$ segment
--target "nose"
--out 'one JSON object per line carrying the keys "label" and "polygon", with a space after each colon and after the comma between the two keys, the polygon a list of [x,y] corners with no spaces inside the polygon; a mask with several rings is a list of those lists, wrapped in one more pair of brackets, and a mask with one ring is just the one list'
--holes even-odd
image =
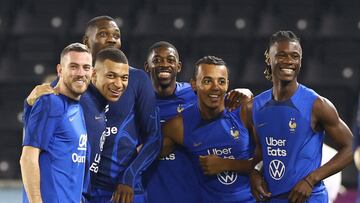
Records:
{"label": "nose", "polygon": [[113,34],[109,34],[108,39],[107,37],[107,42],[110,43],[116,44],[114,43],[116,43],[116,39],[114,35]]}
{"label": "nose", "polygon": [[217,81],[215,81],[211,84],[213,84],[211,88],[213,89],[211,90],[219,90],[220,88],[219,82]]}
{"label": "nose", "polygon": [[161,59],[160,61],[159,59],[158,66],[163,67],[169,67],[170,62],[169,64],[168,61],[165,59]]}
{"label": "nose", "polygon": [[122,88],[124,86],[122,81],[121,77],[117,77],[115,80],[114,85],[118,88]]}
{"label": "nose", "polygon": [[291,55],[287,55],[284,59],[283,62],[289,64],[293,64],[295,61]]}
{"label": "nose", "polygon": [[86,75],[86,71],[83,67],[79,67],[81,68],[78,68],[77,72],[76,72],[78,76],[85,76]]}

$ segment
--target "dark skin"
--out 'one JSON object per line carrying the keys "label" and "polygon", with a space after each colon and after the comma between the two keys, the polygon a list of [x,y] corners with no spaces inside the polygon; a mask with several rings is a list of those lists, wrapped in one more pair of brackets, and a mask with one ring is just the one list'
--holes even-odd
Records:
{"label": "dark skin", "polygon": [[[348,165],[352,160],[352,134],[349,128],[340,118],[335,107],[330,101],[323,97],[319,96],[313,106],[311,118],[311,127],[315,132],[324,131],[332,140],[337,145],[338,153],[324,165],[313,171],[301,180],[292,188],[288,197],[290,203],[304,203],[311,195],[313,186],[320,181],[340,171]],[[271,66],[273,87],[273,99],[277,101],[286,101],[294,94],[298,86],[297,77],[300,70],[302,52],[301,47],[298,41],[289,41],[286,40],[277,42],[270,47],[268,65]],[[271,195],[268,191],[264,180],[259,172],[252,171],[250,176],[252,191],[257,201],[269,198]],[[250,103],[247,107],[249,112],[251,112],[252,105]],[[258,153],[260,158],[261,160],[261,153]]]}
{"label": "dark skin", "polygon": [[[200,64],[198,75],[195,80],[191,80],[191,84],[194,90],[197,91],[198,97],[198,101],[201,117],[206,120],[218,117],[225,109],[224,97],[228,87],[227,70],[225,66],[220,66],[205,64]],[[215,155],[209,155],[207,156],[199,156],[199,163],[205,175],[214,175],[224,171],[234,171],[246,173],[251,169],[251,161],[247,160],[240,160],[224,159]],[[173,151],[174,144],[178,144],[183,145],[184,134],[183,119],[181,114],[165,123],[162,128],[162,132],[164,137],[163,149],[162,150],[162,155],[165,155]],[[245,114],[241,113],[241,118],[244,119]],[[246,102],[248,98],[242,100],[242,102]]]}
{"label": "dark skin", "polygon": [[145,71],[150,73],[150,76],[153,84],[154,90],[159,96],[164,97],[170,96],[174,93],[176,86],[176,79],[177,73],[181,72],[182,64],[180,60],[179,61],[179,56],[175,49],[171,47],[158,47],[153,50],[148,57],[144,65]]}

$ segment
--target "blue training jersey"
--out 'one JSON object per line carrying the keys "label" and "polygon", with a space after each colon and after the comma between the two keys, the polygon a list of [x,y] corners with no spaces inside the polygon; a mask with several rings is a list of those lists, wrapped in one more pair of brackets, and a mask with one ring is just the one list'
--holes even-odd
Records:
{"label": "blue training jersey", "polygon": [[[144,174],[144,183],[148,198],[149,203],[197,203],[201,202],[201,196],[199,187],[198,178],[196,177],[193,165],[183,147],[176,146],[175,150],[167,156],[155,161]],[[168,97],[161,97],[157,94],[157,106],[159,107],[160,117],[160,121],[164,122],[174,117],[190,106],[197,102],[197,98],[189,83],[181,83],[177,82],[174,94]]]}
{"label": "blue training jersey", "polygon": [[[24,123],[24,135],[23,146],[30,146],[41,149],[39,158],[40,174],[40,188],[43,202],[50,203],[67,202],[76,203],[80,202],[84,176],[87,142],[87,134],[82,109],[78,101],[73,100],[63,95],[56,95],[52,94],[41,97],[37,100],[32,108],[25,106]],[[25,193],[23,202],[29,202]]]}
{"label": "blue training jersey", "polygon": [[85,174],[84,189],[83,194],[87,199],[91,195],[92,183],[93,185],[97,173],[99,169],[100,161],[101,158],[100,143],[104,142],[107,130],[106,125],[106,120],[105,113],[108,109],[107,101],[100,93],[91,82],[86,92],[81,96],[80,104],[83,108],[85,120],[87,128],[88,136],[88,158],[86,162],[86,169]]}
{"label": "blue training jersey", "polygon": [[225,110],[219,117],[212,120],[205,120],[201,119],[200,113],[198,105],[193,105],[182,112],[184,131],[184,145],[191,154],[193,162],[196,168],[197,175],[200,180],[204,202],[210,203],[214,203],[256,202],[251,194],[248,175],[231,171],[225,171],[213,176],[204,175],[199,163],[199,155],[209,155],[213,154],[228,159],[251,159],[254,148],[247,130],[244,126],[240,118],[240,107],[232,112]]}
{"label": "blue training jersey", "polygon": [[[106,190],[112,192],[117,184],[125,184],[134,188],[135,193],[144,191],[141,184],[141,174],[157,157],[161,147],[161,137],[159,125],[158,111],[156,104],[155,96],[150,79],[144,71],[130,67],[129,72],[129,81],[127,89],[117,102],[109,103],[109,110],[106,114],[107,121],[106,122],[109,135],[107,135],[102,147],[101,159],[97,174],[93,186],[96,188]],[[142,143],[143,145],[139,153],[137,151],[137,146]]]}
{"label": "blue training jersey", "polygon": [[[256,129],[262,149],[263,163],[263,174],[269,190],[272,194],[272,197],[283,196],[286,198],[293,187],[310,173],[320,167],[322,155],[322,146],[324,138],[324,132],[315,132],[311,126],[311,118],[313,106],[318,96],[314,91],[300,84],[292,97],[288,100],[283,102],[279,102],[272,99],[272,89],[264,92],[254,98],[253,109],[253,116],[254,126]],[[314,186],[312,195],[316,195],[320,193],[326,194],[326,190],[322,181],[321,181]],[[325,194],[324,196],[320,197],[321,202],[327,202],[327,198]],[[310,197],[309,202],[312,202]]]}

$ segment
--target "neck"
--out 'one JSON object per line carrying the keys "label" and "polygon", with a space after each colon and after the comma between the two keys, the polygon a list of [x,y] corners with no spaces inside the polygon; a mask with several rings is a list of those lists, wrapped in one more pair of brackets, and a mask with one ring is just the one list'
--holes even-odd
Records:
{"label": "neck", "polygon": [[279,101],[285,101],[291,98],[296,91],[298,87],[298,85],[297,80],[293,80],[289,82],[285,81],[280,81],[280,80],[278,81],[273,81],[273,94],[274,100]]}
{"label": "neck", "polygon": [[205,106],[204,106],[199,103],[199,108],[201,116],[202,119],[207,120],[211,120],[216,118],[220,116],[224,110],[225,109],[224,105],[222,105],[218,108],[209,108]]}
{"label": "neck", "polygon": [[75,94],[71,91],[66,86],[63,82],[61,78],[60,78],[58,83],[57,84],[54,88],[55,91],[70,98],[74,100],[80,100],[81,95]]}
{"label": "neck", "polygon": [[159,84],[155,84],[155,82],[153,82],[153,86],[156,93],[161,97],[167,97],[173,95],[175,91],[176,87],[176,82],[173,82],[166,86],[162,86]]}

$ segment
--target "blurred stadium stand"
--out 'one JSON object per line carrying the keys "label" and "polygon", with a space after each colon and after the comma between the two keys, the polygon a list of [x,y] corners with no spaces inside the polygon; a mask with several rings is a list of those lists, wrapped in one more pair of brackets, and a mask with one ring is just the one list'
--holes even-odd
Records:
{"label": "blurred stadium stand", "polygon": [[[39,83],[47,74],[54,73],[61,49],[70,42],[81,42],[86,22],[93,17],[99,15],[109,15],[115,18],[121,30],[122,36],[122,48],[128,56],[132,65],[139,68],[143,66],[148,47],[153,43],[160,40],[171,41],[178,49],[184,66],[178,80],[188,81],[195,61],[205,55],[213,54],[224,58],[229,65],[231,87],[248,87],[256,94],[270,87],[270,83],[263,77],[264,63],[264,53],[270,35],[278,30],[292,30],[301,37],[304,54],[301,74],[299,80],[333,101],[343,119],[351,126],[354,122],[360,83],[360,5],[359,0],[205,0],[53,0],[0,0],[0,138],[0,179],[20,179],[18,160],[21,148],[22,132],[21,118],[23,101],[34,85]],[[350,165],[343,174],[343,184],[348,187],[356,187],[356,169]]]}

